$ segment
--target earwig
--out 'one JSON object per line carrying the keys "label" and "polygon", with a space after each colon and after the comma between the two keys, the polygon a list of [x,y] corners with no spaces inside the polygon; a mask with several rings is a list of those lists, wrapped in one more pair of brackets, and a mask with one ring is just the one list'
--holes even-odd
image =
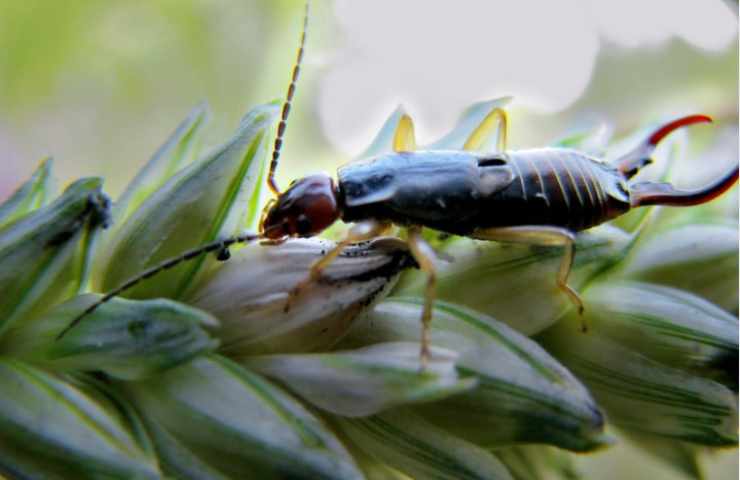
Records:
{"label": "earwig", "polygon": [[[320,278],[325,268],[350,244],[370,239],[387,232],[394,225],[407,229],[406,242],[420,269],[428,275],[422,314],[421,357],[422,369],[429,360],[429,329],[436,286],[435,253],[422,236],[422,228],[478,239],[564,247],[564,253],[556,278],[557,285],[582,314],[583,304],[578,293],[567,284],[575,253],[575,233],[614,219],[637,207],[652,205],[689,206],[711,201],[733,186],[738,181],[738,165],[733,167],[717,180],[697,190],[683,191],[665,183],[647,182],[628,183],[640,170],[651,163],[651,155],[659,143],[672,132],[682,127],[712,121],[707,115],[691,115],[677,119],[658,128],[634,149],[610,165],[585,153],[565,148],[540,148],[512,151],[506,149],[508,118],[504,109],[495,107],[469,136],[461,150],[435,150],[417,151],[413,122],[406,114],[399,119],[392,142],[393,152],[339,167],[336,181],[326,174],[311,175],[293,182],[286,191],[280,192],[274,178],[304,50],[308,17],[307,5],[299,50],[278,127],[267,182],[276,197],[265,206],[258,234],[246,234],[214,242],[186,252],[146,271],[105,295],[81,314],[61,333],[60,337],[99,306],[137,283],[179,263],[209,252],[226,250],[233,244],[250,242],[261,239],[279,243],[293,237],[312,237],[320,233],[338,220],[355,224],[335,247],[312,266],[306,279],[293,288],[285,309],[308,283]],[[478,151],[496,131],[498,151],[486,154]]]}

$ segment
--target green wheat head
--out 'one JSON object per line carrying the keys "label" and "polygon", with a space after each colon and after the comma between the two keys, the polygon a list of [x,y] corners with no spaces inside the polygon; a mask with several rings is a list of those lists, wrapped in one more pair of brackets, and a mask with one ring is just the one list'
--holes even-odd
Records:
{"label": "green wheat head", "polygon": [[[0,478],[342,479],[579,479],[575,452],[590,452],[617,442],[630,442],[691,478],[702,478],[701,461],[709,449],[737,446],[738,270],[736,191],[715,203],[690,209],[639,209],[617,222],[580,234],[571,283],[583,294],[590,334],[579,333],[580,319],[554,284],[561,251],[429,236],[450,261],[439,261],[439,296],[433,318],[432,361],[426,370],[419,372],[419,326],[424,277],[414,269],[403,243],[388,237],[352,248],[327,270],[325,279],[307,288],[287,314],[283,309],[285,298],[332,242],[323,239],[291,240],[277,246],[254,244],[235,248],[227,263],[207,254],[154,277],[98,308],[60,340],[56,336],[78,314],[104,293],[147,268],[192,247],[256,228],[266,196],[265,168],[279,104],[254,107],[223,146],[201,151],[200,140],[207,109],[200,105],[178,127],[114,203],[108,201],[99,178],[82,178],[55,194],[50,159],[0,207]],[[556,144],[611,155],[634,144],[641,134],[607,145],[600,130],[565,137]],[[455,150],[483,118],[490,104],[480,103],[466,111],[456,129],[434,145]],[[682,162],[687,138],[678,133],[655,155],[666,177]],[[389,151],[398,112],[391,116],[366,154]]]}

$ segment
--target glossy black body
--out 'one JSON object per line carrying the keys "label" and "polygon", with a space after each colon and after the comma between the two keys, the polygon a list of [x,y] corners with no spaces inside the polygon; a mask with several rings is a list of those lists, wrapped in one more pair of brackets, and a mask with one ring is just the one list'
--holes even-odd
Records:
{"label": "glossy black body", "polygon": [[526,225],[545,225],[563,227],[576,231],[594,226],[623,214],[631,207],[625,177],[615,169],[580,152],[559,148],[546,148],[489,154],[460,151],[425,151],[393,153],[346,165],[338,170],[338,195],[342,218],[346,223],[368,219],[385,220],[402,225],[419,225],[454,234],[474,236],[476,230],[489,228]]}

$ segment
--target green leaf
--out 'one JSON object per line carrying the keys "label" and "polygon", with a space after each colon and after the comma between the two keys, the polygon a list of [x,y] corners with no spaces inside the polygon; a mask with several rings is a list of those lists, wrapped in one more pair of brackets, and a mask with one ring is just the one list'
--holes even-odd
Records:
{"label": "green leaf", "polygon": [[260,377],[224,358],[216,356],[202,356],[185,365],[169,370],[159,377],[126,385],[136,404],[149,423],[155,422],[185,447],[198,455],[200,460],[225,475],[237,478],[277,478],[293,477],[349,480],[363,478],[352,459],[333,434],[314,416],[289,395]]}
{"label": "green leaf", "polygon": [[[253,203],[256,186],[262,174],[266,157],[268,135],[279,108],[274,103],[255,107],[244,119],[232,139],[197,162],[180,171],[155,192],[151,194],[120,228],[117,237],[112,241],[101,287],[105,291],[112,289],[151,266],[193,247],[242,232],[251,217],[257,214]],[[134,298],[157,297],[179,298],[196,283],[198,274],[206,269],[207,257],[201,256],[142,283],[126,294]]]}
{"label": "green leaf", "polygon": [[101,191],[101,180],[97,178],[80,179],[69,186],[57,200],[0,229],[0,263],[3,267],[0,271],[0,333],[21,318],[49,308],[59,301],[74,295],[85,286],[93,244],[100,227],[106,225],[108,220],[108,199]]}
{"label": "green leaf", "polygon": [[207,334],[203,328],[217,326],[217,321],[207,313],[176,302],[162,299],[143,301],[132,301],[116,297],[102,305],[59,339],[58,334],[86,307],[100,297],[91,295],[75,298],[54,308],[32,322],[9,331],[0,347],[5,353],[46,367],[53,370],[92,370],[101,371],[115,378],[130,380],[150,376],[189,360],[202,353],[215,349],[218,343]]}
{"label": "green leaf", "polygon": [[[63,471],[74,473],[69,478],[160,478],[158,467],[134,433],[130,419],[113,404],[100,395],[92,395],[88,389],[84,389],[17,361],[5,358],[0,361],[0,444],[25,453],[20,459],[28,467],[35,467],[42,471],[49,468],[48,473],[53,475],[60,471],[54,465],[62,465]],[[12,463],[13,459],[7,459],[5,463]]]}
{"label": "green leaf", "polygon": [[[592,449],[604,445],[603,416],[585,387],[565,368],[534,342],[501,323],[478,312],[444,302],[436,302],[433,316],[431,344],[458,352],[457,368],[459,373],[479,379],[476,388],[432,404],[418,406],[416,410],[435,423],[466,439],[487,447],[522,442],[548,443],[579,451]],[[419,341],[422,299],[408,298],[390,298],[381,303],[354,327],[344,345],[368,344],[393,341]]]}
{"label": "green leaf", "polygon": [[738,441],[738,427],[737,396],[722,384],[655,361],[637,351],[603,337],[595,332],[588,334],[573,333],[572,327],[558,325],[541,338],[546,346],[587,385],[614,424],[624,429],[707,446],[736,446]]}
{"label": "green leaf", "polygon": [[[472,105],[464,111],[453,130],[438,140],[424,147],[424,149],[437,150],[461,150],[463,146],[468,138],[491,112],[497,108],[504,108],[513,98],[507,96],[476,103]],[[492,135],[480,148],[481,151],[494,151],[496,136]]]}
{"label": "green leaf", "polygon": [[373,458],[387,464],[412,478],[442,480],[492,480],[512,478],[504,466],[494,455],[475,445],[458,438],[424,420],[407,409],[396,409],[375,416],[359,419],[337,419],[335,422],[346,436],[350,438],[355,445]]}
{"label": "green leaf", "polygon": [[241,362],[251,369],[279,381],[289,389],[316,406],[337,415],[352,417],[367,416],[397,406],[434,401],[469,390],[475,386],[475,379],[460,379],[455,369],[456,354],[450,351],[437,348],[433,349],[431,362],[424,371],[420,372],[420,344],[410,343],[385,343],[354,350],[329,353],[247,357]]}
{"label": "green leaf", "polygon": [[739,240],[737,225],[690,224],[658,233],[645,240],[625,262],[624,275],[633,279],[667,285],[692,292],[716,304],[729,311],[735,311],[738,305],[738,244]]}
{"label": "green leaf", "polygon": [[[557,247],[538,247],[456,238],[448,243],[445,253],[454,261],[437,263],[437,298],[473,308],[506,323],[526,335],[534,334],[550,326],[568,310],[573,308],[572,304],[564,293],[556,285],[557,272],[561,262],[564,249]],[[595,275],[617,263],[626,253],[633,239],[622,231],[606,225],[579,234],[577,238],[575,260],[568,283],[577,290],[585,286]],[[403,295],[422,295],[425,287],[426,277],[423,272],[409,271],[402,278],[400,288],[395,291]]]}
{"label": "green leaf", "polygon": [[51,157],[44,159],[31,178],[18,188],[0,207],[0,227],[10,223],[43,206],[48,204],[53,194],[52,187],[53,180],[51,171],[53,162]]}

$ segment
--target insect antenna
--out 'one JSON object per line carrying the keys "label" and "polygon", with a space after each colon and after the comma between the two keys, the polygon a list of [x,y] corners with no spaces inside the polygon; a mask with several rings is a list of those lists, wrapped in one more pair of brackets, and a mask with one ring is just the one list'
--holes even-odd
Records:
{"label": "insect antenna", "polygon": [[304,49],[309,15],[309,2],[306,1],[302,32],[297,55],[296,61],[293,68],[291,80],[287,91],[286,98],[282,106],[281,117],[278,127],[273,149],[272,156],[267,181],[269,187],[275,195],[279,195],[280,191],[275,181],[275,173],[279,160],[284,135],[287,125],[287,120],[290,113],[291,103],[295,93],[297,81],[300,73],[300,69],[304,53]]}
{"label": "insect antenna", "polygon": [[177,256],[168,259],[154,266],[131,278],[112,290],[106,293],[94,303],[88,307],[68,324],[57,336],[57,340],[61,339],[64,335],[78,324],[82,319],[113,298],[128,290],[143,280],[147,279],[156,275],[161,272],[172,268],[185,261],[190,260],[204,254],[217,251],[220,252],[226,251],[229,247],[235,244],[244,244],[252,242],[261,238],[264,238],[262,234],[246,233],[216,241],[188,250]]}

